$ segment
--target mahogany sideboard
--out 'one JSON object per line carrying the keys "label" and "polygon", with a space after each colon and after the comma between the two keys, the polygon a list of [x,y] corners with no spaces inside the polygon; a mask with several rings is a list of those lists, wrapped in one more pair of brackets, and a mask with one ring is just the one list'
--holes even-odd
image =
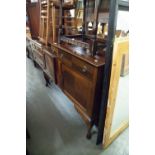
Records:
{"label": "mahogany sideboard", "polygon": [[83,49],[78,47],[65,44],[52,44],[52,47],[53,51],[57,57],[57,68],[56,72],[57,80],[57,84],[62,90],[73,102],[75,107],[82,117],[86,123],[91,128],[94,124],[98,125],[99,112],[101,100],[101,96],[102,84],[101,82],[103,77],[104,65],[105,61],[104,60],[104,56],[102,56],[94,57],[86,54],[86,51],[82,50]]}
{"label": "mahogany sideboard", "polygon": [[94,124],[98,125],[99,114],[101,99],[102,81],[105,61],[103,56],[94,57],[86,54],[82,49],[67,45],[68,44],[52,44],[52,47],[47,48],[38,41],[34,40],[30,40],[31,49],[35,66],[36,66],[36,63],[42,68],[46,82],[46,87],[49,83],[49,80],[51,80],[57,84],[61,89],[72,101],[76,109],[80,114],[90,129]]}

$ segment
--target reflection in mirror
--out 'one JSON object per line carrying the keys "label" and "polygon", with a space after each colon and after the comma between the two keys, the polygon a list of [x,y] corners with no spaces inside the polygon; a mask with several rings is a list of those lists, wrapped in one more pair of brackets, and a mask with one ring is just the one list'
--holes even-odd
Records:
{"label": "reflection in mirror", "polygon": [[[113,116],[111,130],[111,134],[109,135],[112,135],[126,123],[129,121],[129,52],[124,51],[121,51],[122,54],[118,54],[120,58],[119,66],[120,70],[120,75],[119,79],[115,79],[118,80],[117,93],[116,92],[115,106]],[[116,38],[127,38],[129,34],[129,12],[127,11],[118,11],[117,28],[116,34]],[[124,49],[122,50],[126,50],[128,51],[128,49]]]}
{"label": "reflection in mirror", "polygon": [[35,3],[39,1],[37,0],[31,0],[31,3]]}
{"label": "reflection in mirror", "polygon": [[123,54],[122,58],[121,67],[121,71],[120,75],[119,82],[117,90],[116,102],[115,103],[115,108],[112,122],[111,133],[112,134],[124,123],[128,122],[129,118],[129,54],[127,53],[128,54]]}
{"label": "reflection in mirror", "polygon": [[117,25],[116,30],[116,36],[117,38],[121,37],[125,37],[129,35],[129,12],[127,11],[118,11]]}

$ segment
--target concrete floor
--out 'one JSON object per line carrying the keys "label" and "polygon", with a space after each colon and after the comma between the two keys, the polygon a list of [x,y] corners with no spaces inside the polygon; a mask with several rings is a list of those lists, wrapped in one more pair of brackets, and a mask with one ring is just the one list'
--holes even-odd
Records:
{"label": "concrete floor", "polygon": [[86,137],[87,128],[83,121],[79,115],[74,108],[73,104],[71,102],[61,91],[58,87],[53,84],[51,88],[45,87],[45,83],[41,69],[34,68],[33,63],[30,59],[27,59],[27,87],[26,91],[27,103],[26,105],[27,109],[26,113],[27,117],[27,128],[29,131],[31,138],[27,140],[27,148],[31,155],[128,155],[128,133],[129,133],[128,129],[124,132],[104,151],[101,146],[96,146],[95,144],[97,135],[94,135],[91,140],[87,140]]}

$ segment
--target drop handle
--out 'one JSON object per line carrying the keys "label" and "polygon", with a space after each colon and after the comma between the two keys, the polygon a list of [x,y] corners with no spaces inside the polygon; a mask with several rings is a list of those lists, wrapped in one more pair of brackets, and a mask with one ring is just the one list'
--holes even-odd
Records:
{"label": "drop handle", "polygon": [[87,67],[85,66],[83,66],[82,71],[82,72],[86,73],[84,72],[87,72]]}

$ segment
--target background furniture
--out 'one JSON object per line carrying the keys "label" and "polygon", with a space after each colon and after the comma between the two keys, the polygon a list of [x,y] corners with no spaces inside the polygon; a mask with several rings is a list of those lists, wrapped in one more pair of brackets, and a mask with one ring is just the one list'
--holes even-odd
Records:
{"label": "background furniture", "polygon": [[32,2],[28,0],[26,2],[26,9],[28,20],[30,30],[32,38],[34,39],[38,39],[39,34],[39,30],[40,16],[40,6],[39,1],[34,3],[30,3]]}

